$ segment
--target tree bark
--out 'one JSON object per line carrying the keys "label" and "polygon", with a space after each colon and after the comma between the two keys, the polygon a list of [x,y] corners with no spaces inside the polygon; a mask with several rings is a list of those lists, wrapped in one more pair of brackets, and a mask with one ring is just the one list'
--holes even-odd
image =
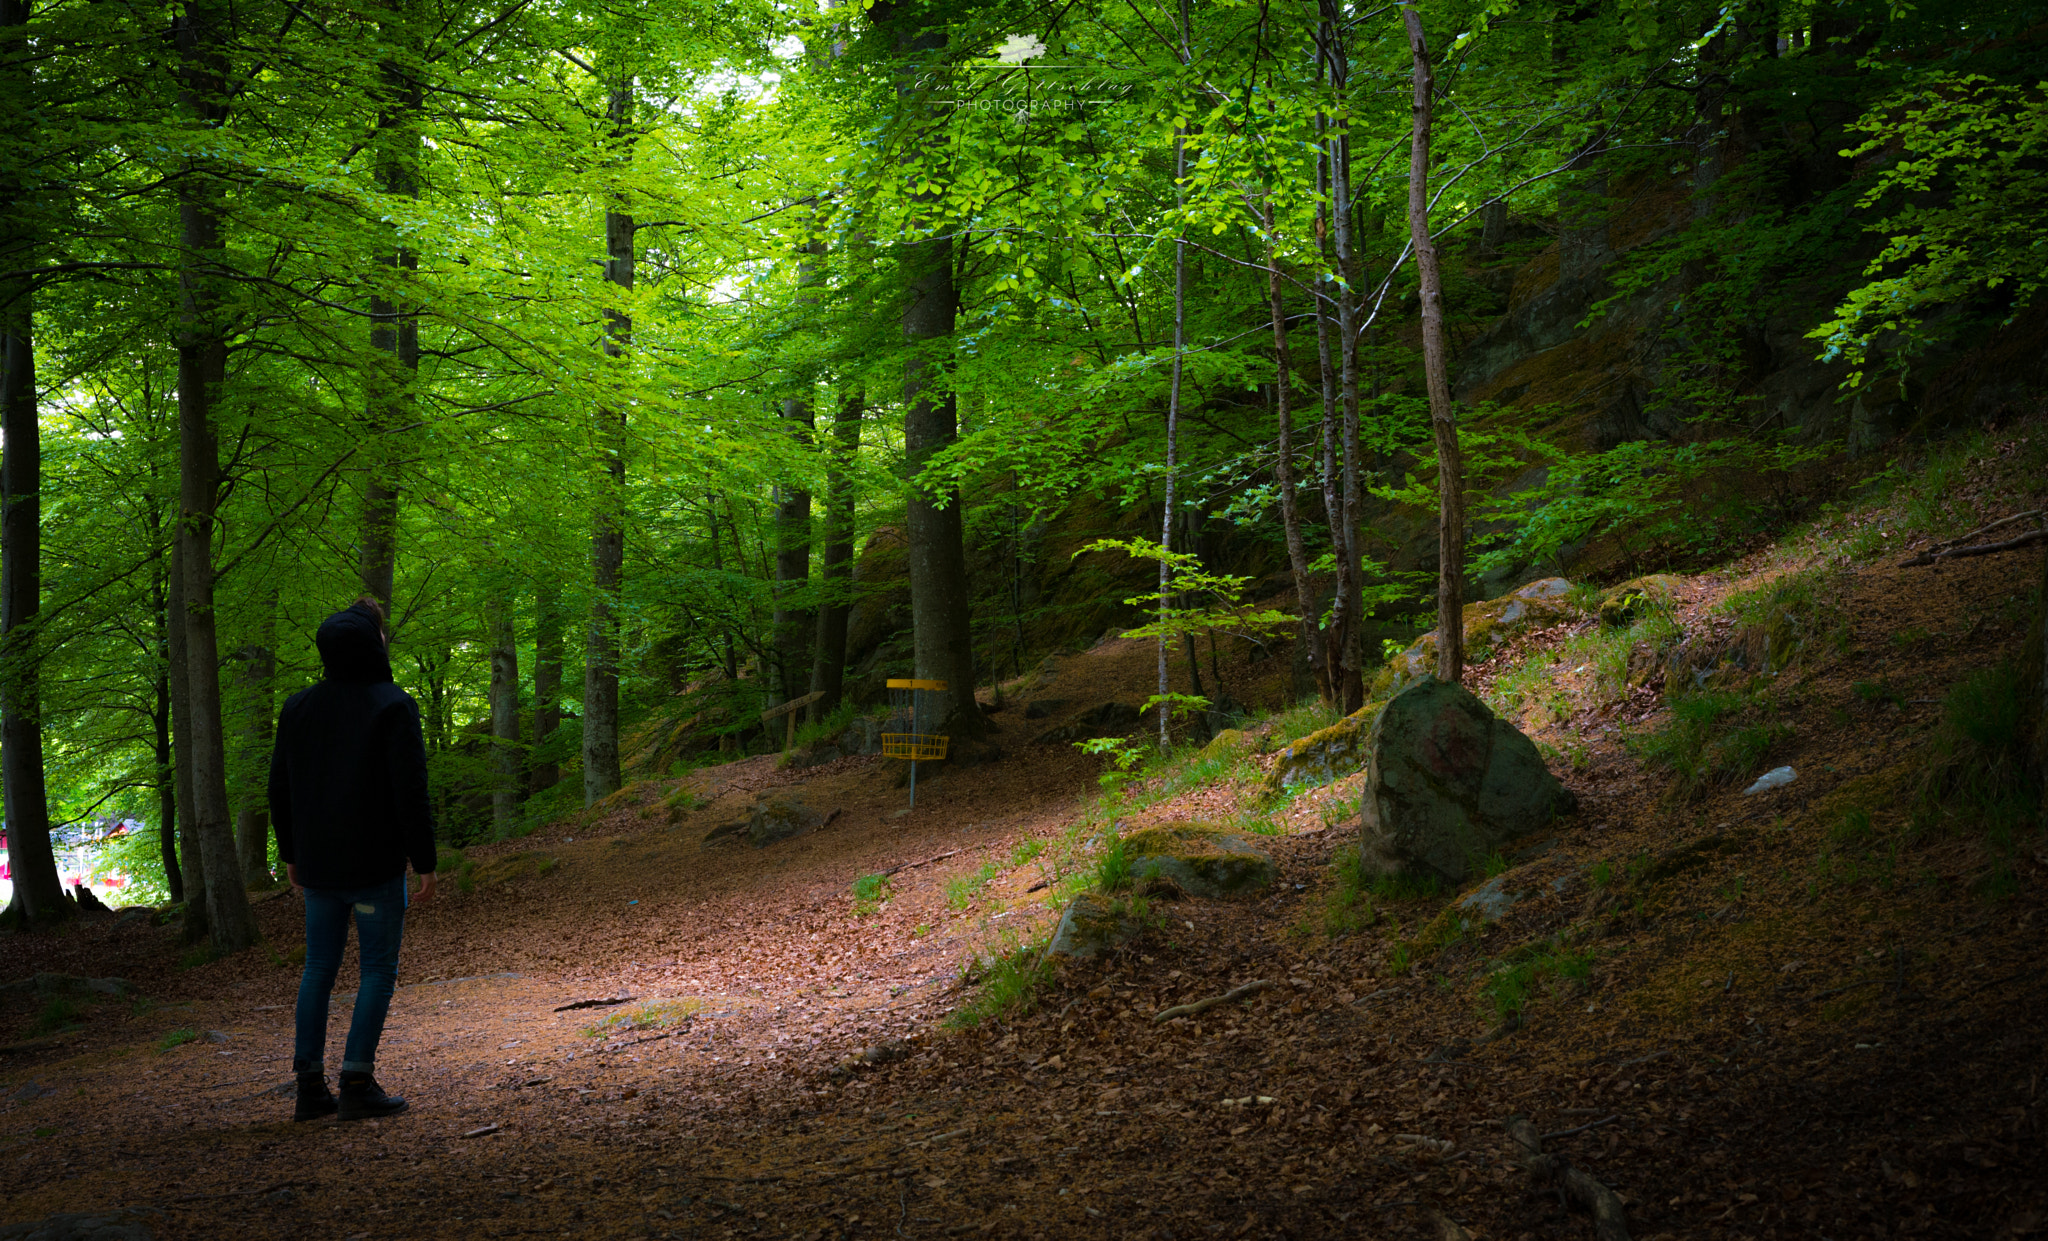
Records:
{"label": "tree bark", "polygon": [[827,455],[818,606],[810,690],[825,694],[812,708],[812,720],[823,719],[838,707],[843,695],[848,627],[852,606],[851,583],[855,530],[855,498],[851,472],[858,451],[864,407],[864,390],[851,386],[841,394]]}
{"label": "tree bark", "polygon": [[[593,517],[592,552],[593,591],[585,663],[582,756],[585,805],[592,804],[618,790],[623,784],[619,747],[619,663],[621,648],[619,601],[624,561],[626,412],[623,400],[616,408],[599,408],[596,417],[600,471]],[[636,254],[633,216],[621,209],[628,204],[616,197],[606,216],[606,280],[623,293],[634,287]],[[608,107],[613,139],[623,150],[631,146],[635,103],[634,79],[627,75],[611,84]],[[618,363],[617,374],[623,383],[633,322],[623,300],[605,310],[604,355]]]}
{"label": "tree bark", "polygon": [[1428,177],[1430,153],[1433,78],[1423,27],[1413,6],[1402,8],[1413,61],[1413,113],[1408,215],[1419,278],[1425,378],[1439,462],[1440,571],[1438,589],[1438,679],[1459,684],[1463,670],[1462,606],[1464,527],[1461,457],[1447,371],[1439,258],[1428,227]]}
{"label": "tree bark", "polygon": [[1324,52],[1337,110],[1328,133],[1328,156],[1330,164],[1332,233],[1339,281],[1336,287],[1339,385],[1342,408],[1340,427],[1341,489],[1339,510],[1331,515],[1333,543],[1338,552],[1336,583],[1343,623],[1338,626],[1330,673],[1340,710],[1348,715],[1363,706],[1363,665],[1360,647],[1363,621],[1359,526],[1363,514],[1359,473],[1358,312],[1357,272],[1352,244],[1348,127],[1348,62],[1336,0],[1324,0]]}
{"label": "tree bark", "polygon": [[[559,589],[544,573],[536,590],[534,693],[532,743],[536,748],[547,742],[561,722],[560,697],[564,666],[564,638]],[[536,794],[558,783],[560,778],[559,763],[552,759],[533,761],[529,773],[529,789]]]}
{"label": "tree bark", "polygon": [[170,579],[165,598],[165,622],[169,697],[172,728],[172,781],[176,812],[177,836],[186,910],[183,932],[186,943],[195,943],[207,936],[208,920],[206,912],[207,868],[198,833],[193,794],[195,783],[192,764],[193,732],[185,599],[184,551],[174,524],[170,556]]}
{"label": "tree bark", "polygon": [[1288,327],[1282,294],[1282,276],[1276,255],[1274,211],[1270,199],[1264,206],[1264,224],[1268,236],[1267,259],[1268,291],[1276,365],[1274,404],[1277,436],[1275,479],[1279,489],[1284,537],[1299,609],[1298,639],[1308,659],[1321,698],[1332,698],[1328,674],[1317,645],[1315,595],[1301,524],[1291,422],[1292,367],[1289,350]]}
{"label": "tree bark", "polygon": [[243,714],[240,760],[242,795],[237,811],[235,838],[242,882],[249,888],[267,888],[276,882],[269,866],[270,815],[267,794],[267,775],[274,734],[275,617],[279,599],[274,585],[264,595],[256,640],[237,653]]}
{"label": "tree bark", "polygon": [[[156,666],[152,686],[152,711],[154,780],[157,797],[160,857],[171,902],[185,901],[184,881],[178,858],[176,830],[179,822],[176,769],[172,740],[172,708],[169,636],[167,617],[167,559],[160,551],[152,574],[151,589]],[[151,530],[153,541],[161,535],[160,527]]]}
{"label": "tree bark", "polygon": [[511,838],[518,826],[520,814],[519,786],[523,755],[520,743],[519,676],[512,600],[502,588],[493,587],[487,606],[491,678],[489,689],[493,766],[492,802],[494,835],[499,839]]}
{"label": "tree bark", "polygon": [[[1175,514],[1178,430],[1184,375],[1186,308],[1186,247],[1183,227],[1176,232],[1174,256],[1173,348],[1166,427],[1164,492],[1160,546],[1162,554],[1158,569],[1158,604],[1162,628],[1157,640],[1157,676],[1159,748],[1163,752],[1168,748],[1171,713],[1169,674],[1169,634],[1163,629],[1171,610],[1171,567],[1166,557],[1172,553],[1172,535]],[[1186,197],[1185,127],[1176,127],[1174,145],[1176,208],[1184,210]],[[1189,55],[1188,0],[1181,0],[1179,11],[1180,54],[1184,64]]]}
{"label": "tree bark", "polygon": [[[915,676],[949,684],[931,730],[961,740],[979,740],[988,732],[974,695],[976,679],[971,627],[971,598],[965,558],[962,504],[955,490],[936,494],[916,481],[933,456],[956,441],[957,401],[947,381],[957,307],[952,239],[944,234],[898,247],[905,260],[907,301],[900,324],[913,349],[904,374],[906,499]],[[904,107],[913,105],[919,54],[943,48],[947,38],[944,28],[920,29],[902,4],[887,2],[874,5],[870,14],[881,27],[892,30],[904,71],[898,98]],[[920,118],[925,136],[936,146],[942,135],[942,120],[930,114]]]}
{"label": "tree bark", "polygon": [[[373,292],[370,301],[372,359],[366,379],[367,475],[361,519],[359,575],[364,590],[382,602],[395,630],[398,614],[393,606],[400,506],[401,437],[413,418],[413,391],[419,365],[418,318],[395,297]],[[424,97],[419,83],[399,61],[388,58],[379,63],[380,109],[374,143],[374,172],[379,192],[387,196],[416,198],[419,190],[418,166],[421,141],[416,119]],[[377,260],[389,271],[387,293],[398,293],[417,270],[417,253],[403,244],[393,227],[390,250]],[[380,31],[387,46],[404,46],[413,36],[408,20],[411,0],[387,0]]]}
{"label": "tree bark", "polygon": [[[31,294],[24,283],[0,287],[0,405],[0,609],[0,789],[13,891],[5,918],[13,923],[56,921],[77,910],[64,894],[51,843],[40,713],[40,449]],[[0,262],[11,268],[27,268],[35,240],[27,221],[29,190],[11,168],[0,174]],[[16,50],[27,47],[23,40],[2,35],[8,56],[0,65],[0,95],[27,111],[32,87],[31,71]],[[27,0],[0,0],[0,31],[18,31],[29,23]]]}
{"label": "tree bark", "polygon": [[[227,335],[213,273],[226,265],[219,191],[214,178],[196,161],[179,185],[179,212],[182,254],[178,376],[180,445],[179,527],[190,716],[193,827],[204,859],[208,924],[215,950],[226,955],[253,945],[259,936],[238,872],[227,787],[212,553],[220,477],[213,405],[226,380]],[[217,128],[225,120],[228,94],[226,12],[207,3],[186,3],[176,25],[183,107],[204,128]]]}

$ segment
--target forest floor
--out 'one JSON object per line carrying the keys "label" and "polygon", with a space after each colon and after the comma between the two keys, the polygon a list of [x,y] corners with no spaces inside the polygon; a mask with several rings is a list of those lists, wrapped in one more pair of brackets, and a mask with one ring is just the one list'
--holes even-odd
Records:
{"label": "forest floor", "polygon": [[[267,947],[183,968],[177,928],[103,916],[4,942],[6,980],[46,971],[129,980],[139,996],[90,1004],[57,1034],[35,1035],[33,1010],[0,1012],[0,1226],[57,1212],[141,1208],[157,1237],[1312,1237],[1431,1237],[1434,1209],[1484,1238],[1582,1238],[1594,1224],[1520,1169],[1502,1129],[1513,1114],[1622,1198],[1635,1237],[2015,1237],[2048,1232],[2042,1077],[2048,1066],[2048,853],[2036,835],[2003,850],[1966,830],[1910,832],[1909,807],[1949,687],[2015,651],[2037,602],[2038,548],[1910,569],[1882,531],[1876,555],[1832,565],[1788,544],[1683,582],[1672,618],[1702,641],[1729,627],[1728,597],[1803,575],[1828,636],[1747,703],[1794,784],[1752,797],[1725,779],[1680,798],[1632,740],[1669,721],[1656,681],[1603,694],[1582,619],[1524,636],[1491,667],[1554,661],[1523,722],[1551,751],[1580,808],[1504,866],[1529,894],[1497,923],[1461,922],[1442,896],[1345,888],[1338,860],[1355,835],[1358,775],[1274,806],[1254,796],[1267,755],[1151,803],[1135,818],[1264,816],[1281,882],[1249,901],[1157,901],[1155,926],[1127,949],[1053,972],[1028,1006],[960,1030],[945,1025],[1004,946],[1041,938],[1057,914],[1032,887],[1081,854],[1101,814],[1098,760],[1031,736],[1090,703],[1140,700],[1153,666],[1149,644],[1112,639],[1012,685],[996,762],[921,780],[913,812],[890,764],[864,757],[797,772],[760,757],[685,776],[702,806],[667,809],[674,779],[636,784],[612,806],[471,854],[471,884],[412,910],[378,1078],[413,1107],[384,1121],[292,1123],[289,1072],[300,906],[287,894],[258,905]],[[824,829],[762,850],[701,842],[759,791],[785,783],[836,815]],[[1528,972],[1520,1025],[1495,1038],[1504,970],[1569,957],[1579,968]],[[1158,1025],[1155,1011],[1263,978],[1278,985],[1249,1001]],[[1225,669],[1239,701],[1274,704],[1281,668]],[[885,903],[856,907],[851,883],[897,866]],[[1986,520],[2021,506],[1992,487],[1978,498]],[[337,995],[328,1062],[337,1062],[349,1004]],[[1026,722],[1024,704],[1058,698],[1064,710]],[[1262,749],[1287,742],[1269,718]]]}

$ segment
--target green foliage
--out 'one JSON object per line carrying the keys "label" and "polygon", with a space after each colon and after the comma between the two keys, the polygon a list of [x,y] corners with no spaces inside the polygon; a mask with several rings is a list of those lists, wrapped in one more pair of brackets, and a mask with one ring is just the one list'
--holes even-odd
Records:
{"label": "green foliage", "polygon": [[1098,777],[1099,785],[1115,794],[1137,774],[1135,770],[1151,753],[1150,747],[1133,743],[1127,738],[1106,737],[1088,739],[1074,743],[1083,753],[1104,756],[1109,764]]}
{"label": "green foliage", "polygon": [[1628,738],[1626,745],[1643,760],[1671,771],[1675,777],[1673,796],[1689,799],[1711,785],[1739,780],[1758,771],[1770,751],[1791,735],[1791,724],[1763,719],[1737,724],[1738,717],[1761,710],[1761,701],[1748,695],[1719,691],[1679,694],[1670,699],[1670,718],[1660,727]]}
{"label": "green foliage", "polygon": [[1005,932],[1000,946],[971,961],[965,972],[979,979],[979,989],[973,999],[945,1019],[944,1024],[952,1029],[971,1028],[989,1021],[1026,1016],[1036,1005],[1039,988],[1050,979],[1052,967],[1041,943],[1025,943],[1012,933]]}
{"label": "green foliage", "polygon": [[1394,874],[1380,874],[1373,877],[1369,885],[1370,893],[1381,900],[1391,902],[1433,899],[1443,896],[1444,884],[1433,872],[1405,872]]}
{"label": "green foliage", "polygon": [[1889,213],[1867,226],[1887,240],[1864,272],[1875,279],[1850,291],[1831,319],[1808,333],[1825,344],[1824,359],[1844,358],[1851,364],[1847,387],[1863,383],[1875,341],[1888,337],[1887,352],[1900,369],[1937,337],[1928,321],[1938,309],[1968,304],[1982,294],[1998,294],[2008,321],[2032,302],[2042,286],[2042,218],[2048,211],[2048,100],[2043,83],[2001,83],[1981,74],[1937,71],[1873,106],[1854,126],[1868,138],[1844,155],[1857,158],[1881,151],[1887,158],[1857,206],[1887,208]]}
{"label": "green foliage", "polygon": [[168,1032],[160,1038],[156,1045],[158,1053],[166,1053],[180,1046],[198,1041],[199,1035],[196,1030],[188,1027],[181,1027]]}
{"label": "green foliage", "polygon": [[888,900],[893,890],[889,876],[881,873],[872,873],[858,877],[851,886],[854,903],[854,912],[857,917],[878,913],[881,904]]}
{"label": "green foliage", "polygon": [[1490,971],[1482,988],[1497,1021],[1518,1019],[1546,984],[1566,984],[1588,978],[1594,960],[1589,952],[1564,950],[1553,940],[1505,960]]}
{"label": "green foliage", "polygon": [[1094,869],[1092,886],[1099,892],[1116,893],[1129,887],[1134,879],[1133,863],[1127,853],[1123,839],[1112,826],[1105,829]]}
{"label": "green foliage", "polygon": [[1372,886],[1372,877],[1367,874],[1361,852],[1355,846],[1340,851],[1332,863],[1332,887],[1326,896],[1321,921],[1321,931],[1331,938],[1374,925],[1380,915],[1367,898]]}
{"label": "green foliage", "polygon": [[2031,727],[2024,690],[2025,679],[2009,666],[1994,666],[1969,675],[1952,687],[1945,697],[1923,777],[1912,805],[1912,825],[1916,831],[1965,830],[1983,836],[2000,855],[2011,850],[2016,835],[2039,825],[2039,791],[2028,770],[2026,749]]}
{"label": "green foliage", "polygon": [[[1118,550],[1135,559],[1164,564],[1169,578],[1163,590],[1125,598],[1125,604],[1143,607],[1155,620],[1124,632],[1127,638],[1174,636],[1191,638],[1209,634],[1228,634],[1255,639],[1289,630],[1296,624],[1296,618],[1269,608],[1261,608],[1242,599],[1251,577],[1213,573],[1203,568],[1199,555],[1163,550],[1156,542],[1140,539],[1097,539],[1083,546],[1074,555]],[[1171,695],[1178,706],[1187,696]]]}

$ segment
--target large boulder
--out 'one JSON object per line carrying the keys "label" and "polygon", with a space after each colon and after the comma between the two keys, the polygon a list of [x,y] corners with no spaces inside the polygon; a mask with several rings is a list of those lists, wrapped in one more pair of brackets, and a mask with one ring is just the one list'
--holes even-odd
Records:
{"label": "large boulder", "polygon": [[1190,896],[1223,897],[1250,893],[1271,885],[1277,877],[1277,869],[1270,855],[1255,846],[1239,834],[1201,823],[1183,822],[1148,827],[1123,838],[1124,851],[1135,877],[1167,879]]}
{"label": "large boulder", "polygon": [[1361,844],[1367,866],[1382,872],[1432,873],[1453,885],[1460,884],[1493,853],[1512,840],[1541,828],[1570,805],[1570,795],[1547,769],[1533,743],[1462,687],[1431,679],[1397,694],[1380,713],[1367,740],[1367,773],[1362,800]]}
{"label": "large boulder", "polygon": [[1143,929],[1142,924],[1110,897],[1094,892],[1084,892],[1074,897],[1063,914],[1046,949],[1047,955],[1079,959],[1093,958],[1106,950],[1120,946],[1137,936]]}

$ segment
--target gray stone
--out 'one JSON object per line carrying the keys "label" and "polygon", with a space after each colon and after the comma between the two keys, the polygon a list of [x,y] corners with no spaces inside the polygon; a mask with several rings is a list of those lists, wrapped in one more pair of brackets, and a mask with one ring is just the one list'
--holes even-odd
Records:
{"label": "gray stone", "polygon": [[1122,843],[1134,877],[1165,879],[1192,897],[1221,897],[1248,894],[1270,886],[1277,878],[1277,869],[1270,855],[1237,834],[1203,824],[1182,822],[1147,828],[1126,837]]}
{"label": "gray stone", "polygon": [[1366,742],[1367,772],[1362,802],[1361,842],[1367,864],[1379,871],[1432,873],[1454,885],[1460,884],[1486,857],[1517,837],[1539,830],[1570,804],[1570,796],[1545,766],[1533,742],[1509,724],[1494,717],[1484,704],[1462,687],[1430,679],[1399,693],[1381,711]]}
{"label": "gray stone", "polygon": [[1024,708],[1023,717],[1029,720],[1045,719],[1055,716],[1069,705],[1069,700],[1058,698],[1033,700]]}
{"label": "gray stone", "polygon": [[1047,955],[1081,959],[1093,958],[1104,951],[1121,945],[1136,937],[1144,928],[1110,898],[1098,893],[1088,892],[1075,896],[1060,919],[1046,950]]}
{"label": "gray stone", "polygon": [[825,816],[805,805],[798,795],[770,795],[762,798],[750,812],[746,828],[746,839],[754,848],[762,848],[807,833],[823,824]]}
{"label": "gray stone", "polygon": [[56,1214],[38,1220],[0,1227],[0,1241],[153,1241],[154,1235],[149,1224],[162,1219],[161,1212],[148,1208],[117,1208],[101,1212]]}

